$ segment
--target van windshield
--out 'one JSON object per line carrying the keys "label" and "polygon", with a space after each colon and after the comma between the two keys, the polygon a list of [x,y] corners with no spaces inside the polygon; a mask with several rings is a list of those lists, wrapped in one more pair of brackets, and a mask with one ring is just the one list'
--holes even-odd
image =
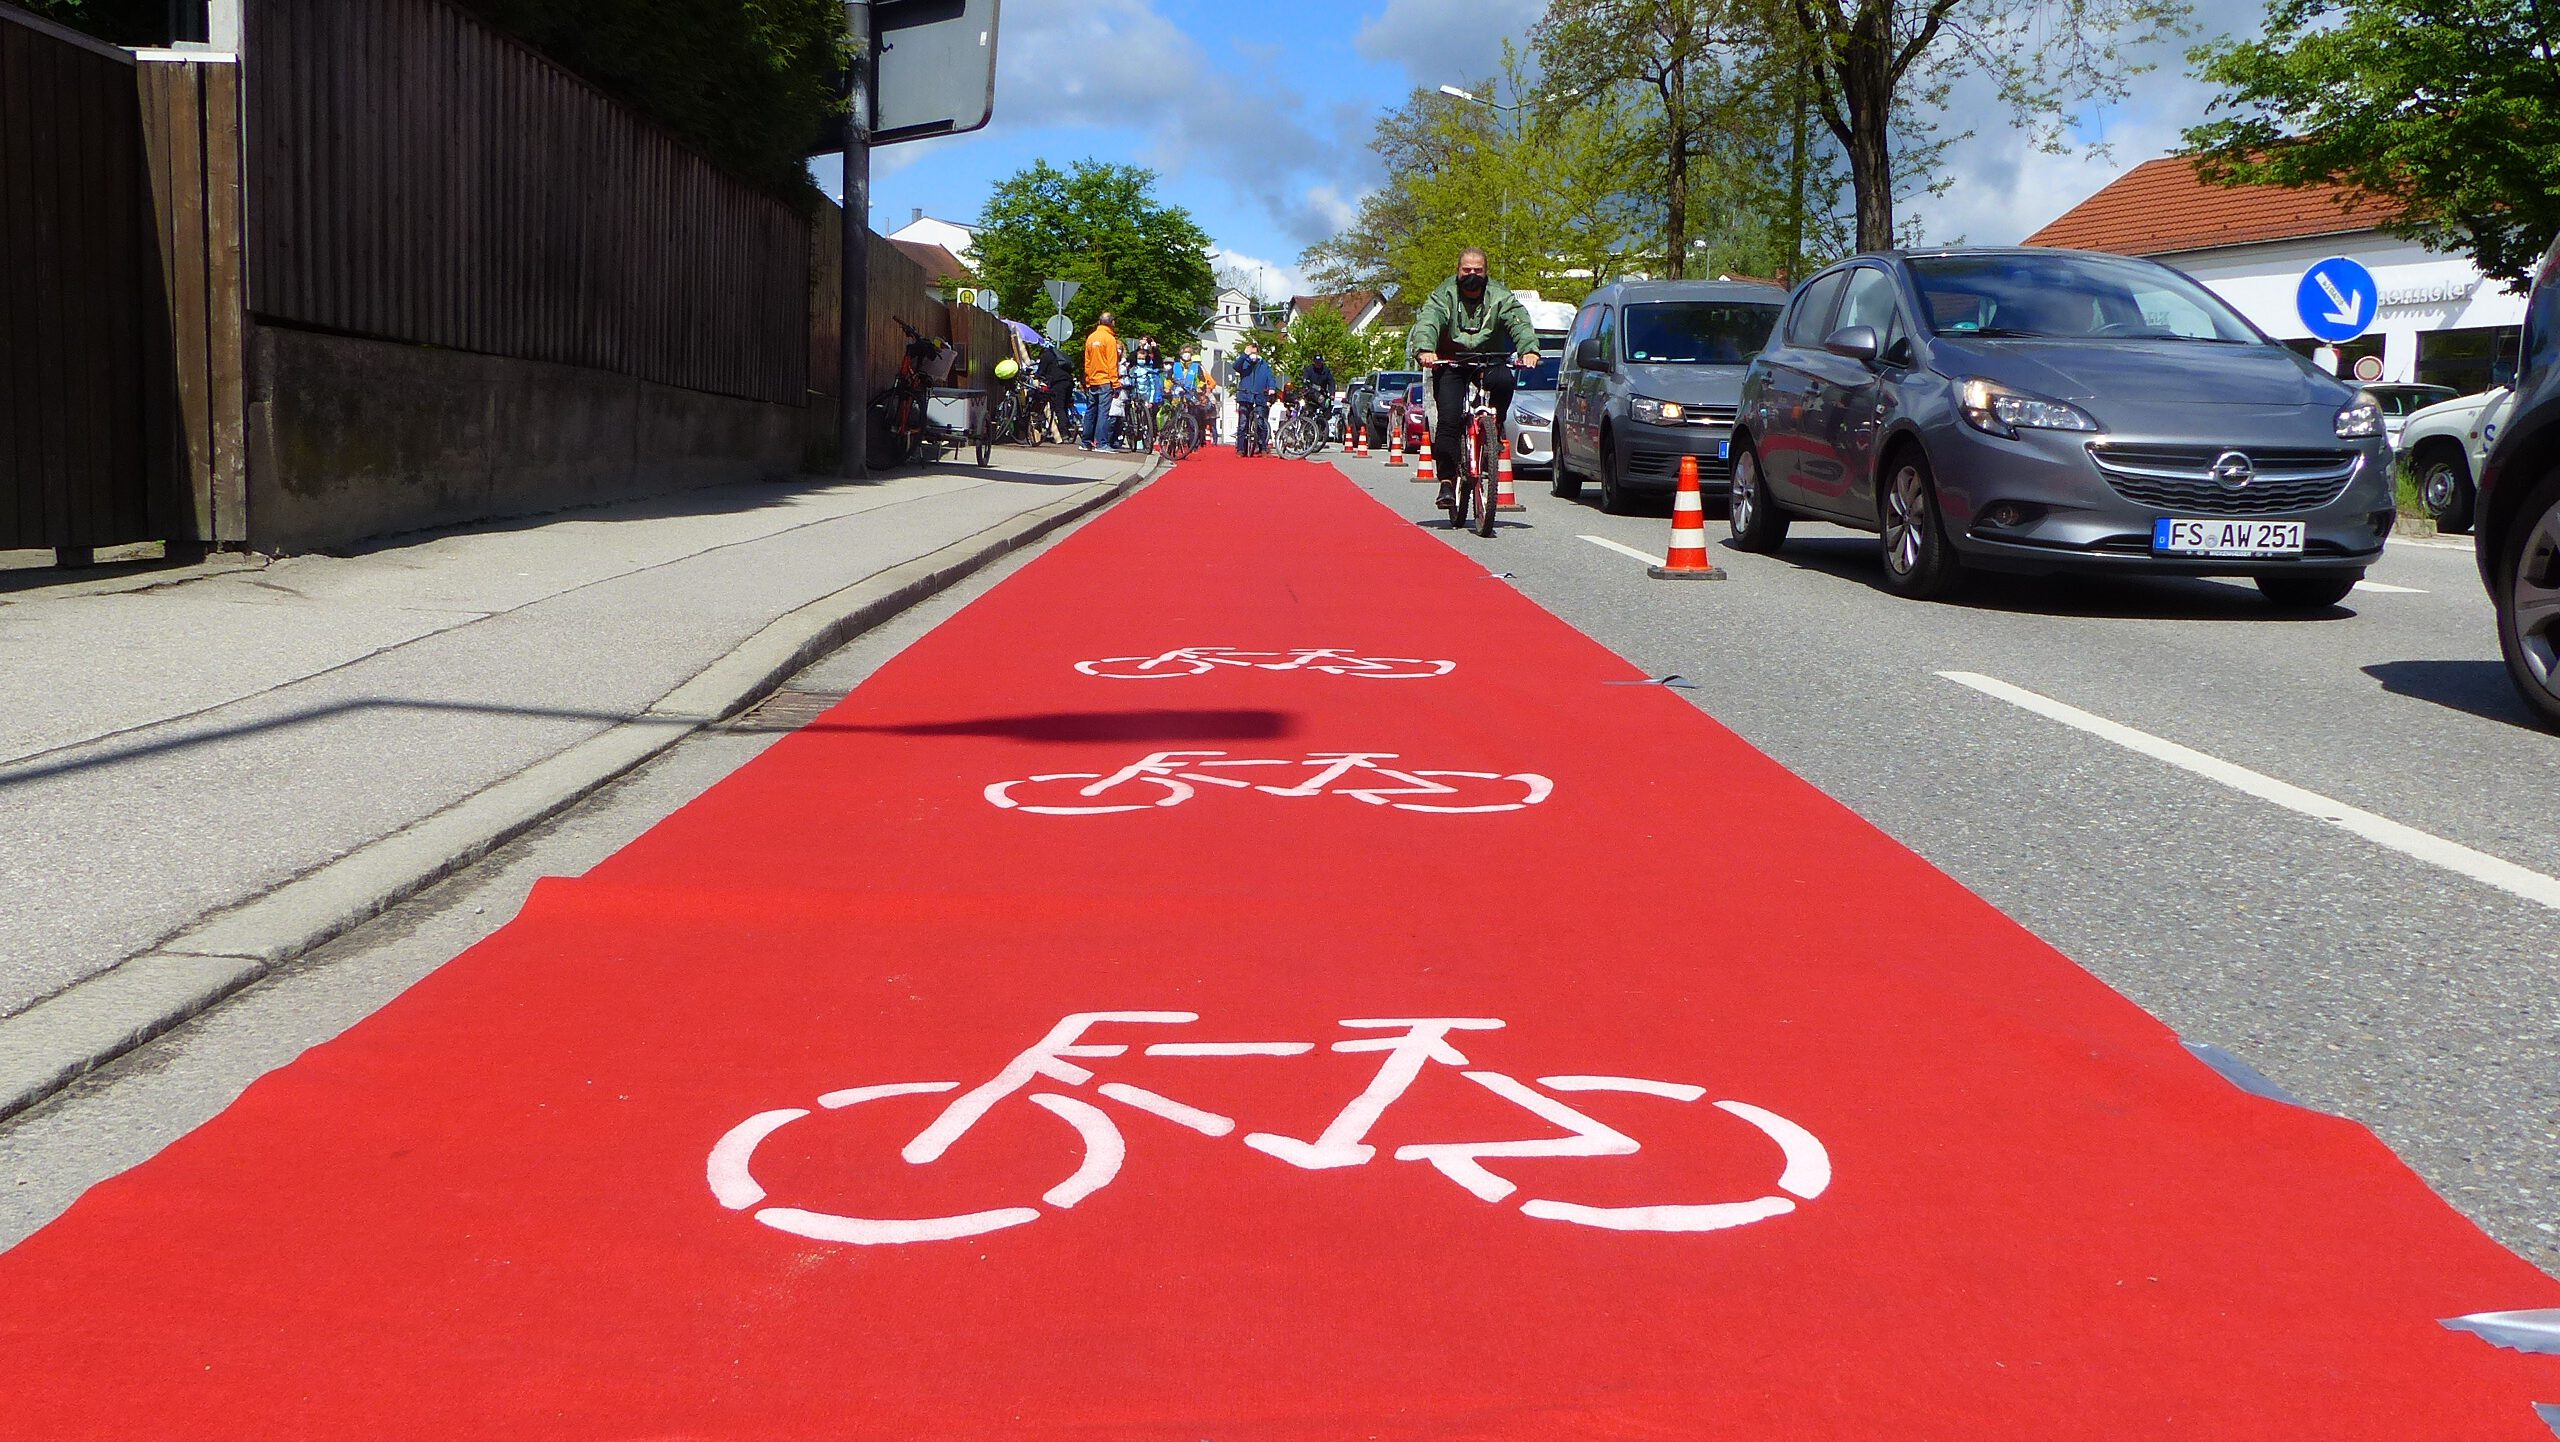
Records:
{"label": "van windshield", "polygon": [[1627,305],[1624,314],[1624,356],[1631,362],[1647,364],[1683,364],[1746,365],[1763,350],[1780,308],[1774,303],[1678,301]]}

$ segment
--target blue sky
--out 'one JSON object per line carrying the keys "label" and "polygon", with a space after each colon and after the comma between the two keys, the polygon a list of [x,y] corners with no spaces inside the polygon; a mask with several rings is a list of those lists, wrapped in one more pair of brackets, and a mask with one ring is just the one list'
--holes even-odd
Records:
{"label": "blue sky", "polygon": [[[904,144],[874,153],[872,223],[884,232],[906,222],[912,211],[973,222],[992,184],[1042,157],[1061,166],[1083,158],[1145,165],[1160,172],[1159,195],[1190,210],[1236,267],[1266,274],[1274,291],[1297,289],[1299,253],[1342,223],[1378,174],[1367,144],[1376,115],[1412,90],[1491,74],[1504,39],[1524,40],[1544,0],[1326,0],[1256,7],[1194,0],[1004,0],[995,121],[973,135]],[[2045,154],[1991,114],[1990,97],[1960,83],[1950,101],[1949,129],[1979,129],[1950,154],[1957,189],[1920,207],[1928,239],[2012,243],[2138,162],[2165,153],[2200,111],[2205,95],[2170,47],[2155,47],[2161,68],[2085,134],[2103,132],[2112,153]],[[820,185],[836,193],[835,167],[820,165]]]}

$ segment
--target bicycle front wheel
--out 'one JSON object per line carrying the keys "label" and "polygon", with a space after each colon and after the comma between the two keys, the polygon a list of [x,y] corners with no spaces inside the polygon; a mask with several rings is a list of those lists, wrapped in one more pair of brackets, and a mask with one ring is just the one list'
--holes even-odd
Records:
{"label": "bicycle front wheel", "polygon": [[1494,533],[1497,521],[1498,442],[1494,434],[1491,417],[1480,414],[1475,420],[1470,448],[1470,488],[1474,493],[1477,511],[1476,530],[1479,537],[1490,538]]}

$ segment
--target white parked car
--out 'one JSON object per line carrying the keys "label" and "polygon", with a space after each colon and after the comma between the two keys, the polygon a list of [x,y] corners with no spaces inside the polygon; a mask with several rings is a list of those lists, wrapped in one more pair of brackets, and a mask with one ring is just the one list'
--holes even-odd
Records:
{"label": "white parked car", "polygon": [[2400,427],[2397,450],[2407,461],[2421,500],[2441,532],[2466,533],[2472,529],[2475,484],[2508,406],[2510,391],[2502,386],[2478,394],[2452,399],[2411,413]]}

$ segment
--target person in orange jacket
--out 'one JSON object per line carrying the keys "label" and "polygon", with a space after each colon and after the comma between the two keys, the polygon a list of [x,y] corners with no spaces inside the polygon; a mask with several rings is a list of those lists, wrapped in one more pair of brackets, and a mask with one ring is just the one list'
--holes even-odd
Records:
{"label": "person in orange jacket", "polygon": [[1081,444],[1083,450],[1109,449],[1117,426],[1109,413],[1111,399],[1120,386],[1121,353],[1113,313],[1106,311],[1099,318],[1084,345],[1084,377],[1089,391]]}

